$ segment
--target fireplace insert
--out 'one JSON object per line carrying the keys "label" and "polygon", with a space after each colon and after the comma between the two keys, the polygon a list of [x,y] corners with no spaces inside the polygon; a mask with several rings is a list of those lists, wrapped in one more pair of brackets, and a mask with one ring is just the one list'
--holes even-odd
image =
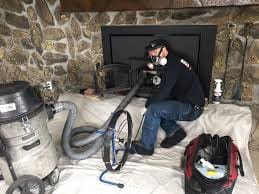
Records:
{"label": "fireplace insert", "polygon": [[[132,26],[101,26],[102,36],[103,52],[104,64],[98,69],[100,74],[104,68],[105,69],[106,75],[102,92],[129,90],[137,82],[138,78],[139,72],[147,63],[145,59],[145,46],[152,40],[160,38],[165,39],[169,44],[171,48],[174,52],[188,60],[194,70],[200,78],[204,91],[205,97],[209,97],[212,68],[215,43],[217,27],[214,25],[137,25]],[[151,94],[153,85],[149,83],[145,83],[139,90],[138,96],[147,97]],[[120,69],[119,63],[121,66],[121,72]],[[113,70],[113,63],[115,68]],[[123,83],[119,81],[120,79]]]}

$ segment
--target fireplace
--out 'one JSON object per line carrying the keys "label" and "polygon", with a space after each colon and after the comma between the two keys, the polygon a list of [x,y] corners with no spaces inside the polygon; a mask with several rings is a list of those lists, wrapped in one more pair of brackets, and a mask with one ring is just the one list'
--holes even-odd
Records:
{"label": "fireplace", "polygon": [[[192,67],[199,77],[201,81],[206,97],[210,97],[209,96],[212,68],[216,33],[217,29],[215,25],[154,25],[148,26],[145,25],[141,26],[102,26],[102,39],[104,64],[103,68],[108,72],[106,75],[105,88],[107,92],[117,90],[129,90],[137,82],[140,69],[148,62],[144,60],[145,53],[144,48],[152,39],[162,38],[168,41],[172,50],[189,61],[192,65]],[[149,96],[152,90],[152,84],[146,83],[140,89],[138,96],[147,97]],[[124,70],[120,72],[119,66]],[[113,65],[117,67],[112,70]]]}

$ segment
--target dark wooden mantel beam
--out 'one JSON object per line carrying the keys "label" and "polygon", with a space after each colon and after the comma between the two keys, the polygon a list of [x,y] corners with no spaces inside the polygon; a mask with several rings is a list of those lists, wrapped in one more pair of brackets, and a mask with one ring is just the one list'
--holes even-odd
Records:
{"label": "dark wooden mantel beam", "polygon": [[199,0],[61,0],[61,5],[62,11],[67,12],[87,12],[106,11],[110,11],[133,10],[139,10],[162,9],[182,8],[199,7],[222,6],[229,6],[233,5],[238,6],[246,5],[259,4],[259,0],[249,0],[235,1],[227,0],[221,1],[217,0],[209,0],[205,1]]}
{"label": "dark wooden mantel beam", "polygon": [[[129,10],[138,10],[159,9],[168,9],[172,7],[172,0],[61,0],[61,3],[62,11],[69,12],[79,12],[100,11],[110,11]],[[189,2],[193,0],[173,0],[175,1],[179,1],[179,3],[188,1]]]}

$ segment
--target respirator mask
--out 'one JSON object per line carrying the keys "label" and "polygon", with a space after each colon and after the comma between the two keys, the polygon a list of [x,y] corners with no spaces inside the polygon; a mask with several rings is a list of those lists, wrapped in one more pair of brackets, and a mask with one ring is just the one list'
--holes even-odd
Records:
{"label": "respirator mask", "polygon": [[167,58],[163,57],[160,57],[160,55],[164,47],[161,47],[159,52],[157,56],[150,56],[150,63],[147,64],[147,65],[150,69],[154,69],[154,67],[162,67],[167,64]]}

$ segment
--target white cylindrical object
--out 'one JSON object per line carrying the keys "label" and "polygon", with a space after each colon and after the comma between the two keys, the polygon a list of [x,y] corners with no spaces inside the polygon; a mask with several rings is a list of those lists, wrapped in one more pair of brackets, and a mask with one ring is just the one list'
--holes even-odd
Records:
{"label": "white cylindrical object", "polygon": [[221,100],[222,92],[221,86],[222,80],[220,79],[214,79],[215,85],[215,87],[213,97],[213,103],[215,104],[219,104]]}
{"label": "white cylindrical object", "polygon": [[214,79],[216,87],[215,86],[214,92],[218,92],[218,93],[222,92],[221,86],[222,80],[220,79]]}
{"label": "white cylindrical object", "polygon": [[216,168],[208,161],[207,161],[203,158],[201,158],[200,160],[200,164],[201,163],[203,167],[207,167],[209,169],[213,170]]}

